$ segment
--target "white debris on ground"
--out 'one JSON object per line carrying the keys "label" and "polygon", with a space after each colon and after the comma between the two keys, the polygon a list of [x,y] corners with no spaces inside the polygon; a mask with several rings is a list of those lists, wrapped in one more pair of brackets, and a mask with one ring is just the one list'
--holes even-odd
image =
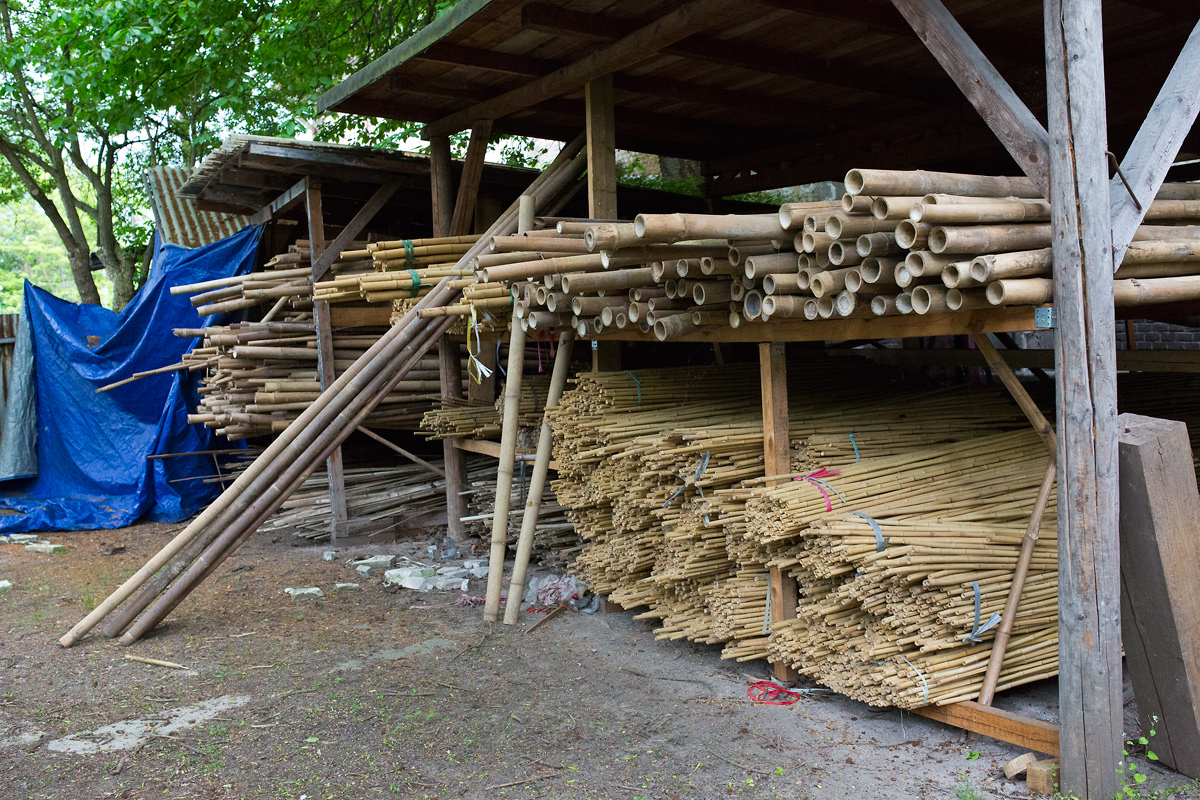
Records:
{"label": "white debris on ground", "polygon": [[25,551],[42,554],[58,554],[67,552],[66,546],[61,544],[53,544],[49,542],[35,542],[25,545]]}
{"label": "white debris on ground", "polygon": [[225,695],[214,699],[187,706],[165,710],[152,717],[120,721],[94,730],[71,735],[49,742],[47,747],[50,751],[86,755],[134,748],[154,737],[164,737],[210,721],[225,711],[243,705],[252,699],[248,696]]}
{"label": "white debris on ground", "polygon": [[37,534],[27,534],[13,533],[0,536],[0,544],[12,544],[16,545],[27,544],[37,542],[39,538]]}
{"label": "white debris on ground", "polygon": [[0,581],[0,593],[6,592],[12,590],[14,584],[9,580],[5,579]]}
{"label": "white debris on ground", "polygon": [[324,597],[323,591],[318,587],[308,587],[298,588],[288,587],[283,590],[287,594],[294,600],[305,600],[316,599]]}

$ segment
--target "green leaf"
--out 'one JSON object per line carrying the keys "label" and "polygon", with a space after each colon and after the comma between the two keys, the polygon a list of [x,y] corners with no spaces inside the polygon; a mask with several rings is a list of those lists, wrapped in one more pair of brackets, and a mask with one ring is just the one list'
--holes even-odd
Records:
{"label": "green leaf", "polygon": [[1138,738],[1138,743],[1144,746],[1148,744],[1148,740],[1146,736],[1142,736]]}
{"label": "green leaf", "polygon": [[1144,783],[1147,779],[1146,775],[1142,773],[1135,773],[1134,776],[1135,782],[1138,784]]}
{"label": "green leaf", "polygon": [[970,761],[974,761],[979,760],[982,755],[980,751],[971,751],[965,756],[966,760]]}
{"label": "green leaf", "polygon": [[1146,752],[1146,756],[1149,760],[1156,761],[1160,759],[1153,751],[1147,750]]}
{"label": "green leaf", "polygon": [[315,736],[311,736],[307,738],[306,737],[305,742],[310,743],[315,743],[319,741],[319,738]]}

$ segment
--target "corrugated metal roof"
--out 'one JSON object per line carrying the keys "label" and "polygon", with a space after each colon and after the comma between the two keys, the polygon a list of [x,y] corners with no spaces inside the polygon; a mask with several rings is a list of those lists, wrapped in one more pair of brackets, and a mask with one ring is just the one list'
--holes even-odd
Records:
{"label": "corrugated metal roof", "polygon": [[194,197],[181,195],[179,191],[188,180],[188,172],[180,167],[162,166],[151,168],[147,177],[151,206],[157,227],[163,242],[190,248],[202,247],[228,237],[250,224],[250,217],[245,215],[197,210]]}

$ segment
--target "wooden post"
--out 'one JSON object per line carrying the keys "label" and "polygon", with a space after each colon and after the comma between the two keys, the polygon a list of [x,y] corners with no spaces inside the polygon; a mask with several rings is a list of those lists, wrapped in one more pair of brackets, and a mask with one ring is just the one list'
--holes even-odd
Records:
{"label": "wooden post", "polygon": [[453,183],[450,139],[446,136],[437,136],[430,141],[430,158],[432,221],[432,230],[435,237],[448,236],[451,228],[453,213]]}
{"label": "wooden post", "polygon": [[[612,74],[589,81],[585,90],[585,103],[587,150],[587,180],[589,216],[594,219],[617,219],[617,194],[615,148],[615,113]],[[592,344],[592,371],[615,371],[621,369],[620,342],[596,339]]]}
{"label": "wooden post", "polygon": [[469,400],[476,402],[492,403],[496,400],[497,368],[498,359],[497,354],[499,338],[495,332],[479,335],[477,346],[473,333],[468,342],[473,352],[478,349],[475,355],[477,359],[489,372],[481,371],[477,377],[471,377],[468,382],[467,393]]}
{"label": "wooden post", "polygon": [[[327,461],[327,468],[332,519],[331,523],[330,540],[331,545],[336,545],[338,536],[346,532],[348,518],[346,504],[342,452],[339,446],[331,454]],[[314,301],[314,321],[317,335],[318,367],[321,388],[324,392],[336,379],[329,305],[327,301]],[[325,243],[321,192],[319,180],[309,177],[305,194],[311,251],[310,257],[313,265],[314,282],[317,278],[318,263],[325,252]]]}
{"label": "wooden post", "polygon": [[1058,319],[1055,374],[1058,413],[1059,681],[1062,761],[1060,775],[1062,793],[1084,800],[1109,800],[1117,791],[1117,766],[1123,741],[1118,516],[1116,379],[1110,209],[1100,0],[1046,0],[1044,5],[1054,269],[1054,293]]}
{"label": "wooden post", "polygon": [[1184,423],[1123,413],[1119,418],[1120,528],[1123,642],[1143,731],[1157,730],[1148,747],[1158,755],[1162,763],[1193,778],[1200,777],[1200,593],[1195,586],[1200,570],[1200,541],[1195,534],[1196,519],[1200,518],[1200,502],[1187,427]]}
{"label": "wooden post", "polygon": [[[526,583],[526,574],[551,457],[552,435],[549,418],[544,410],[532,476],[530,480],[514,562],[507,603],[503,620],[505,624],[511,625],[517,622]],[[560,335],[550,385],[545,402],[545,410],[557,407],[567,381],[574,340],[574,332],[567,328]]]}
{"label": "wooden post", "polygon": [[474,221],[474,213],[479,191],[484,163],[492,127],[491,120],[479,120],[474,123],[465,158],[449,235],[456,236],[469,234]]}
{"label": "wooden post", "polygon": [[[785,475],[790,472],[789,461],[790,449],[785,344],[777,343],[759,343],[760,371],[762,393],[765,476]],[[770,567],[770,589],[771,621],[795,619],[798,605],[798,588],[795,580],[776,567]],[[774,676],[780,681],[796,681],[800,676],[787,663],[774,663]]]}
{"label": "wooden post", "polygon": [[[462,517],[466,516],[466,500],[464,495],[466,468],[464,452],[453,445],[453,441],[445,440],[443,454],[446,477],[448,536],[456,542],[463,542],[467,537]],[[460,349],[458,343],[444,335],[438,343],[440,387],[442,399],[462,397]]]}

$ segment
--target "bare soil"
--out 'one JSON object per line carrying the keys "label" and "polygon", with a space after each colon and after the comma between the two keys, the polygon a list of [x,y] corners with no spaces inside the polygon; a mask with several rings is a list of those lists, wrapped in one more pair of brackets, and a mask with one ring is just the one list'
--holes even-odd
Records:
{"label": "bare soil", "polygon": [[[721,661],[718,648],[654,640],[652,622],[635,620],[633,613],[563,614],[527,634],[543,614],[529,611],[519,627],[486,626],[476,608],[411,608],[449,602],[458,595],[386,591],[376,575],[357,593],[333,594],[333,583],[360,580],[344,562],[351,552],[418,555],[426,542],[360,547],[324,562],[321,546],[299,548],[261,534],[231,558],[154,633],[130,648],[94,635],[71,649],[60,648],[57,638],[153,554],[180,526],[145,524],[114,531],[50,534],[43,538],[69,547],[66,555],[35,555],[16,545],[0,546],[0,579],[12,580],[15,589],[0,596],[0,798],[438,798],[587,798],[597,800],[708,798],[868,799],[1026,797],[1024,783],[1005,780],[1001,768],[1021,750],[893,710],[874,709],[821,690],[808,690],[795,706],[765,706],[747,699],[747,685],[768,675],[766,664]],[[1052,681],[1008,694],[997,704],[1052,719],[1056,689]],[[1176,775],[1150,771],[1159,788],[1180,787],[1180,797],[1200,797]],[[288,599],[284,587],[320,586],[327,596],[307,603]],[[186,671],[128,661],[126,654],[178,662]]]}

